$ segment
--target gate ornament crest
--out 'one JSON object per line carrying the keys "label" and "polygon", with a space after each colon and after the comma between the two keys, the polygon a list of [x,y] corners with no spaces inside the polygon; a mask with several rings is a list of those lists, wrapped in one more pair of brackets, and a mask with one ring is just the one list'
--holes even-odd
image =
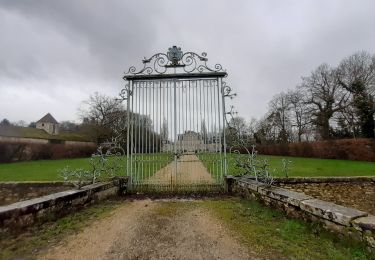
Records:
{"label": "gate ornament crest", "polygon": [[181,50],[181,48],[176,46],[172,46],[174,47],[169,48],[167,54],[168,58],[171,62],[171,65],[169,66],[176,66],[176,67],[180,65],[179,62],[182,59],[183,53]]}
{"label": "gate ornament crest", "polygon": [[134,66],[130,67],[124,78],[127,78],[128,76],[143,75],[149,75],[175,73],[175,68],[182,68],[184,73],[199,73],[216,72],[220,72],[225,73],[225,71],[220,64],[215,64],[213,68],[207,65],[208,58],[207,60],[206,55],[208,54],[204,52],[200,55],[196,53],[192,52],[183,52],[180,47],[174,46],[169,48],[167,53],[159,53],[155,54],[149,58],[145,58],[142,60],[143,64],[143,68],[139,70]]}

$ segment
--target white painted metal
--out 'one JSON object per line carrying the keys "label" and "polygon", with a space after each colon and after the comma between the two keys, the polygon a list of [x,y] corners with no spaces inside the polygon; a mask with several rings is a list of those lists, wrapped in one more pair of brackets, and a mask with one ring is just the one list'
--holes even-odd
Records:
{"label": "white painted metal", "polygon": [[[220,65],[215,65],[215,70],[209,68],[206,63],[205,53],[200,56],[190,52],[182,54],[178,48],[174,47],[168,55],[169,62],[161,61],[164,54],[156,54],[151,58],[143,61],[145,65],[141,71],[136,72],[134,67],[129,68],[129,74],[123,78],[128,81],[127,88],[127,138],[127,174],[131,179],[132,189],[161,189],[174,190],[183,189],[190,190],[223,188],[223,179],[227,172],[225,134],[225,96],[225,84],[222,79],[228,74],[224,73]],[[191,62],[193,58],[204,63],[203,65]],[[147,66],[155,58],[154,68]],[[170,68],[174,68],[172,73],[165,73]],[[156,65],[162,66],[162,72]],[[191,64],[196,65],[191,70]],[[185,72],[181,73],[182,68]]]}
{"label": "white painted metal", "polygon": [[[226,168],[224,134],[224,101],[222,91],[221,80],[217,78],[191,79],[175,79],[141,80],[134,80],[130,81],[131,90],[127,105],[129,118],[128,123],[128,159],[127,172],[132,180],[133,187],[156,186],[167,188],[175,188],[179,186],[220,186],[223,182],[223,178],[226,173]],[[202,165],[206,168],[212,179],[202,176]],[[190,173],[193,177],[183,176]]]}

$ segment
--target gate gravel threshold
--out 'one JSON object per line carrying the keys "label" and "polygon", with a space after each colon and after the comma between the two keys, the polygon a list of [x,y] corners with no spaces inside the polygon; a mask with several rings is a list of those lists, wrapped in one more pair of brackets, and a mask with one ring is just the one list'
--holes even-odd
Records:
{"label": "gate gravel threshold", "polygon": [[133,201],[132,203],[118,209],[109,217],[91,225],[82,232],[70,238],[67,243],[49,249],[45,254],[41,255],[38,259],[235,259],[258,259],[255,253],[250,251],[248,247],[243,245],[235,238],[230,233],[218,220],[201,207],[194,206],[185,201],[179,204],[179,200],[166,200],[162,201],[145,199]]}

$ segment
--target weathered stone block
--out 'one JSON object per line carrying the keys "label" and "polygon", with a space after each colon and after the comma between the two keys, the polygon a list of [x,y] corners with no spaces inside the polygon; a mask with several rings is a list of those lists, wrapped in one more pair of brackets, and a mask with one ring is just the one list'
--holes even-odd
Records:
{"label": "weathered stone block", "polygon": [[313,199],[312,197],[307,195],[303,193],[294,192],[289,190],[272,186],[270,187],[263,186],[259,186],[258,188],[258,192],[264,196],[268,196],[273,199],[281,201],[298,207],[300,206],[300,202],[304,200]]}
{"label": "weathered stone block", "polygon": [[364,217],[368,215],[366,212],[360,211],[353,208],[344,207],[330,202],[326,202],[321,200],[315,199],[311,199],[309,200],[305,200],[300,202],[300,208],[305,211],[333,222],[346,226],[350,226],[351,224],[350,222],[355,219],[360,217]]}
{"label": "weathered stone block", "polygon": [[265,184],[258,182],[252,179],[249,179],[245,177],[242,177],[238,179],[238,183],[240,186],[248,188],[253,191],[258,191],[258,187],[265,186]]}
{"label": "weathered stone block", "polygon": [[14,203],[10,205],[0,207],[0,232],[13,228],[18,228],[30,225],[39,220],[48,219],[49,215],[62,215],[66,212],[70,211],[90,203],[94,199],[98,200],[117,194],[119,188],[111,182],[106,183],[99,183],[87,186],[79,190],[74,190],[64,191],[57,193],[25,201]]}
{"label": "weathered stone block", "polygon": [[352,221],[353,226],[355,227],[359,227],[361,231],[362,230],[364,231],[368,230],[375,234],[375,216],[371,215],[368,216],[359,218],[358,218]]}

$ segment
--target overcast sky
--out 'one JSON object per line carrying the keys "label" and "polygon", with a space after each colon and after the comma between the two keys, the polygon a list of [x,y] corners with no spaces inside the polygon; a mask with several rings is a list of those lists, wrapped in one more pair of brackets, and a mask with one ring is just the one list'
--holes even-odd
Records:
{"label": "overcast sky", "polygon": [[375,1],[314,0],[276,1],[217,1],[175,1],[125,1],[121,0],[91,1],[66,0],[54,1],[0,1],[0,119],[7,118],[11,121],[24,120],[28,122],[40,119],[45,113],[50,112],[58,121],[78,119],[77,109],[82,101],[95,91],[112,96],[117,95],[123,86],[122,74],[132,65],[140,66],[142,57],[148,57],[157,52],[166,52],[169,46],[178,45],[184,51],[207,52],[210,64],[221,63],[229,75],[227,81],[239,95],[233,102],[242,116],[248,119],[252,117],[259,118],[266,112],[269,100],[277,93],[295,87],[300,81],[301,76],[307,75],[321,63],[326,62],[334,66],[343,58],[361,49],[375,54]]}

